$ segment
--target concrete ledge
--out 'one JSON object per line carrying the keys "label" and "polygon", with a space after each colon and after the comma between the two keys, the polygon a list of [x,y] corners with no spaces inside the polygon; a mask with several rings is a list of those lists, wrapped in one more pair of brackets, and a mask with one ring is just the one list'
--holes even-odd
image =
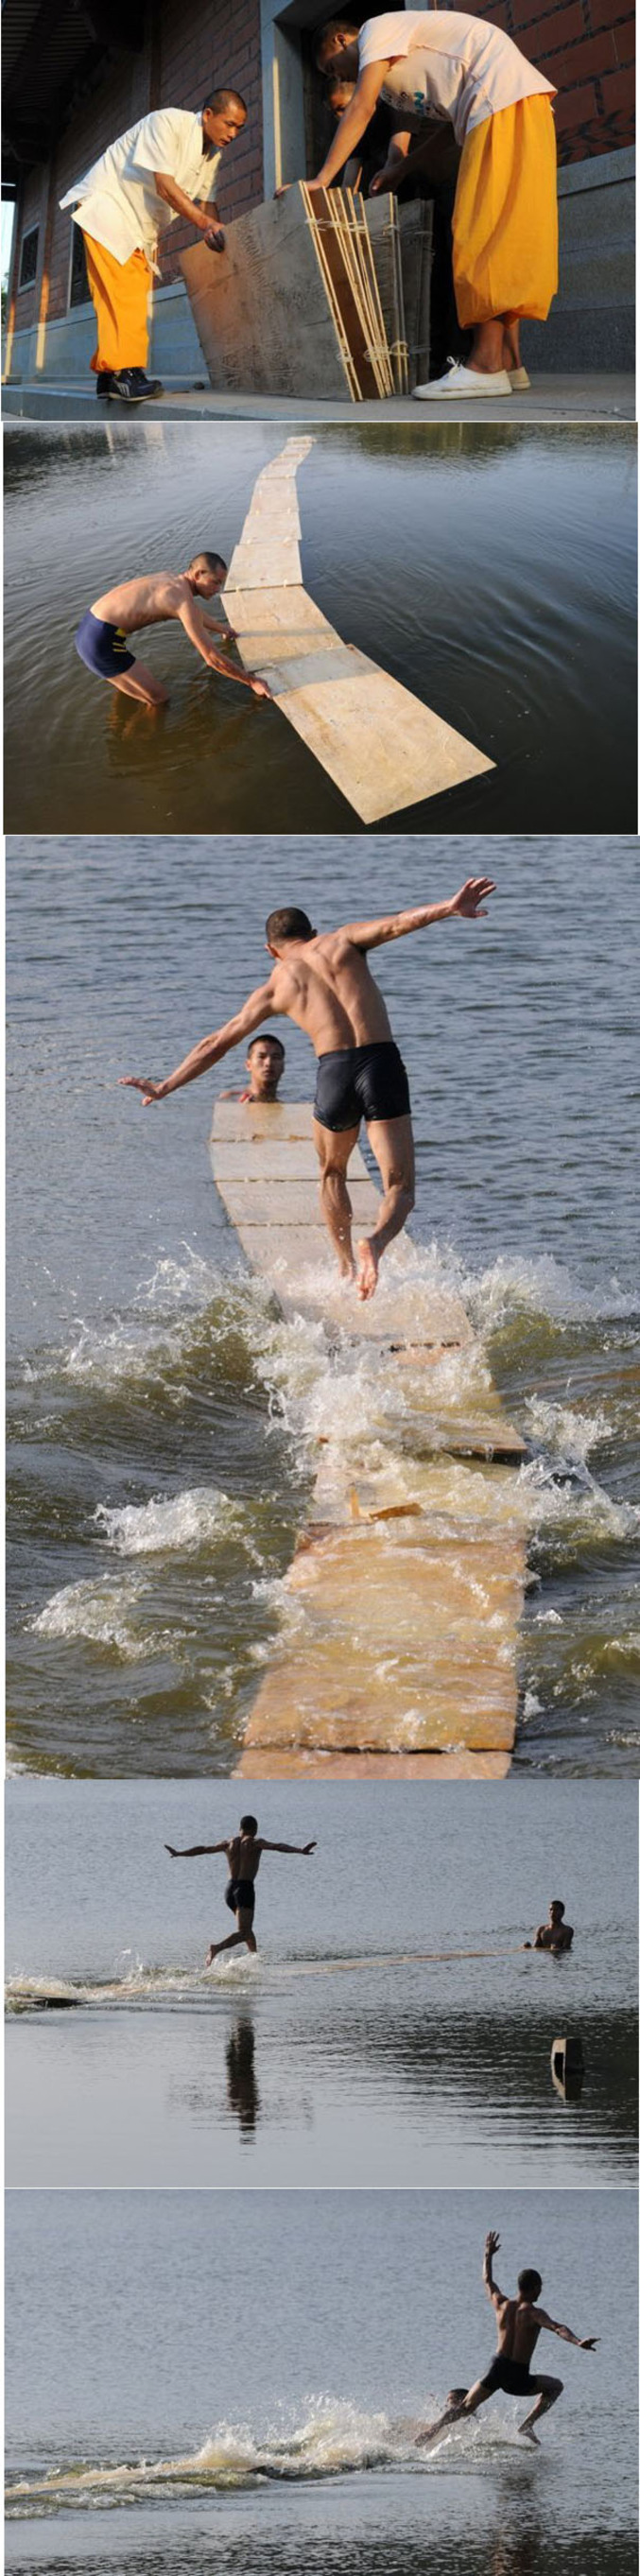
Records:
{"label": "concrete ledge", "polygon": [[376,423],[381,431],[395,423],[409,423],[428,434],[431,429],[452,423],[517,428],[525,424],[551,425],[583,422],[600,425],[635,421],[635,374],[623,372],[600,374],[537,374],[528,394],[512,396],[488,405],[483,399],[428,405],[403,396],[353,405],[333,398],[327,402],[197,390],[179,381],[167,384],[164,397],[125,413],[118,404],[98,405],[92,378],[83,389],[76,385],[8,384],[3,388],[3,416],[33,422],[92,423],[99,429],[121,417],[154,423],[165,422],[248,420],[296,424],[350,423],[355,433],[361,423]]}

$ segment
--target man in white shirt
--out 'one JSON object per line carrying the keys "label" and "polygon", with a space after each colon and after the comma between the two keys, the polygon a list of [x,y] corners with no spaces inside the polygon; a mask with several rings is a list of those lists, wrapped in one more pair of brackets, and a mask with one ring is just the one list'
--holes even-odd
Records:
{"label": "man in white shirt", "polygon": [[223,150],[242,131],[248,110],[237,91],[223,86],[213,92],[198,115],[172,106],[153,111],[106,148],[101,158],[71,187],[61,202],[84,233],[89,286],[98,322],[98,348],[91,362],[99,397],[131,404],[160,395],[163,387],[147,377],[149,288],[153,272],[159,274],[158,237],[179,215],[194,226],[214,253],[224,250],[224,239],[214,195]]}
{"label": "man in white shirt", "polygon": [[420,162],[420,136],[428,119],[448,120],[462,149],[453,217],[453,266],[458,318],[462,329],[473,329],[473,343],[467,363],[456,362],[444,377],[415,389],[419,400],[508,395],[528,380],[520,362],[519,321],[524,315],[545,320],[557,285],[557,198],[555,138],[551,108],[553,84],[528,61],[502,30],[484,19],[449,9],[406,10],[373,17],[359,30],[348,21],[332,20],[323,28],[315,55],[320,69],[356,79],[356,89],[313,186],[328,187],[354,153],[380,99],[395,112],[396,128],[386,168],[372,181],[372,194],[392,189]]}

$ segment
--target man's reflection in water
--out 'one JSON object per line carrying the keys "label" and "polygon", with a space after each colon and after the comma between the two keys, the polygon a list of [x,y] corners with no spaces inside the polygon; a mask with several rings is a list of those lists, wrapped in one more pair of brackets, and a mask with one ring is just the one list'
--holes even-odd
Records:
{"label": "man's reflection in water", "polygon": [[242,2135],[248,2136],[255,2130],[260,2114],[260,2096],[255,2073],[255,2037],[253,2023],[246,2012],[237,2018],[231,2030],[226,2044],[227,2090],[229,2110],[237,2116]]}

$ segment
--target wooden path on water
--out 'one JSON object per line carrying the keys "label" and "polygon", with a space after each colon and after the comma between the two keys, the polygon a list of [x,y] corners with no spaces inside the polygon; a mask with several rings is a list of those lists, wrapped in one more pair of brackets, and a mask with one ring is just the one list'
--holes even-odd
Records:
{"label": "wooden path on water", "polygon": [[[365,1371],[366,1430],[328,1435],[320,1439],[311,1510],[284,1581],[292,1631],[275,1642],[249,1718],[240,1768],[241,1776],[501,1777],[509,1768],[516,1727],[518,1634],[525,1574],[524,1524],[516,1492],[516,1472],[526,1452],[520,1434],[508,1423],[462,1301],[450,1288],[425,1284],[424,1262],[405,1233],[384,1257],[377,1295],[366,1305],[341,1284],[320,1213],[311,1103],[246,1104],[221,1100],[215,1105],[210,1147],[214,1181],[249,1265],[268,1285],[284,1317],[322,1323],[338,1362],[346,1347]],[[357,1147],[348,1168],[356,1238],[374,1220],[380,1197]]]}
{"label": "wooden path on water", "polygon": [[314,442],[310,437],[293,437],[257,478],[250,508],[225,581],[224,603],[243,664],[268,683],[279,711],[306,744],[363,823],[370,825],[388,814],[415,804],[494,767],[488,758],[360,650],[344,642],[303,587],[299,543],[301,535],[295,477]]}

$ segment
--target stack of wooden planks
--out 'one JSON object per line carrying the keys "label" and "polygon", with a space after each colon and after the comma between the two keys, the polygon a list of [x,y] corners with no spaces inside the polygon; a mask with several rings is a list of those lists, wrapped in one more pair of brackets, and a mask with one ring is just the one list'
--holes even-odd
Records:
{"label": "stack of wooden planks", "polygon": [[317,190],[299,181],[279,200],[264,205],[226,228],[224,254],[213,254],[201,243],[182,254],[181,265],[212,386],[256,393],[328,397],[347,393],[353,402],[408,392],[427,367],[431,216],[424,204],[399,208],[392,196],[367,201],[347,190]]}
{"label": "stack of wooden planks", "polygon": [[491,760],[359,649],[343,641],[302,586],[296,475],[314,442],[311,438],[293,436],[259,476],[225,584],[225,605],[244,666],[266,679],[278,707],[364,823],[369,824],[491,769]]}
{"label": "stack of wooden planks", "polygon": [[[282,1591],[288,1615],[251,1711],[240,1768],[248,1778],[306,1771],[322,1776],[502,1776],[509,1768],[517,1711],[517,1640],[525,1571],[524,1525],[513,1473],[524,1457],[523,1439],[506,1419],[461,1300],[449,1287],[429,1286],[414,1245],[403,1235],[385,1258],[376,1299],[360,1307],[353,1290],[341,1286],[320,1214],[310,1103],[264,1106],[217,1102],[210,1153],[216,1186],[251,1268],[267,1282],[287,1322],[321,1324],[336,1359],[337,1430],[326,1429],[319,1442],[310,1520],[302,1533]],[[356,1236],[372,1226],[380,1196],[356,1148],[348,1170]],[[338,1400],[350,1351],[357,1370],[348,1411]]]}

